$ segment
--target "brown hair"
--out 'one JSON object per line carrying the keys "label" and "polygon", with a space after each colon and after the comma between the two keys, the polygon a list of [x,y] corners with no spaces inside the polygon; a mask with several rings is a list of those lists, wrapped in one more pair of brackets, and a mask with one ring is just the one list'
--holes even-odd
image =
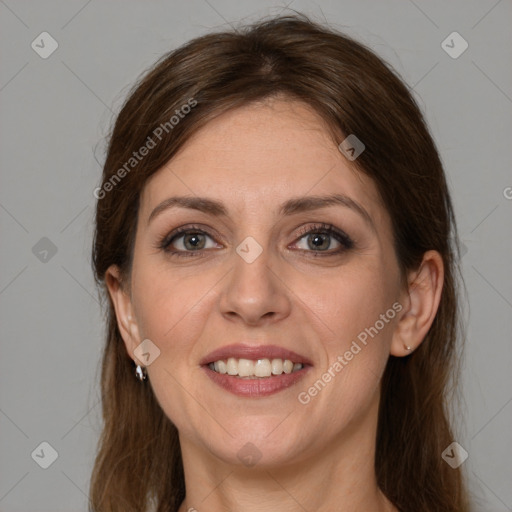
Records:
{"label": "brown hair", "polygon": [[[439,311],[425,340],[415,352],[404,358],[390,357],[382,380],[375,467],[379,486],[392,503],[403,512],[467,511],[466,494],[460,469],[453,469],[440,458],[443,451],[453,440],[449,419],[449,393],[457,367],[458,312],[456,282],[456,229],[450,196],[440,158],[417,103],[395,71],[362,44],[301,14],[268,19],[238,30],[202,36],[163,56],[137,83],[118,115],[109,140],[101,187],[97,189],[96,228],[92,254],[96,280],[106,300],[107,328],[102,368],[101,391],[104,424],[91,481],[91,510],[96,512],[147,511],[150,503],[159,512],[177,511],[185,496],[184,476],[177,430],[158,405],[150,385],[143,385],[134,377],[134,365],[121,338],[111,300],[105,292],[104,277],[108,266],[117,264],[128,285],[140,194],[148,178],[166,164],[192,135],[214,117],[234,108],[278,95],[307,103],[325,120],[337,145],[349,134],[355,134],[367,147],[353,165],[374,180],[392,220],[395,248],[402,272],[417,268],[427,249],[440,252],[446,270]],[[151,140],[157,143],[142,160],[132,161],[133,153]],[[195,105],[175,123],[169,120],[187,105]]]}

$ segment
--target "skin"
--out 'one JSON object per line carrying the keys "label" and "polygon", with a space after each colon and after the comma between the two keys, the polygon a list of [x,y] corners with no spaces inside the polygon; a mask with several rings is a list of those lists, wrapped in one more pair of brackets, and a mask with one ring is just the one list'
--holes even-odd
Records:
{"label": "skin", "polygon": [[[150,178],[142,192],[131,277],[122,284],[117,267],[111,266],[105,277],[128,353],[140,365],[133,352],[143,339],[150,339],[161,352],[147,368],[148,379],[163,410],[178,428],[185,469],[186,498],[179,512],[191,510],[215,512],[232,510],[257,511],[396,511],[377,487],[374,470],[375,442],[381,378],[389,355],[406,356],[422,342],[437,312],[443,281],[443,263],[437,251],[426,252],[420,268],[402,277],[393,247],[390,218],[371,179],[355,170],[333,142],[321,118],[305,104],[280,99],[250,105],[223,114],[196,133],[170,162]],[[314,367],[299,384],[265,398],[241,398],[212,383],[199,366],[200,359],[216,348],[243,341],[254,344],[277,344],[311,358]],[[298,394],[309,389],[357,339],[358,334],[374,324],[397,302],[403,307],[308,404],[299,403]],[[173,257],[158,247],[158,241],[175,229],[193,223],[206,232],[202,257]],[[367,210],[371,224],[355,210],[339,204],[283,217],[278,211],[281,204],[291,198],[335,193],[346,195]],[[151,212],[166,198],[179,195],[207,197],[222,202],[229,213],[225,219],[180,206],[162,211],[148,223]],[[327,235],[323,257],[311,242],[318,223],[329,223],[351,236],[355,246],[334,255],[343,245]],[[250,235],[264,250],[250,265],[236,253],[236,247]],[[261,458],[252,468],[243,464],[236,453],[250,441]],[[182,235],[170,248],[191,252]],[[313,235],[303,235],[311,226]]]}

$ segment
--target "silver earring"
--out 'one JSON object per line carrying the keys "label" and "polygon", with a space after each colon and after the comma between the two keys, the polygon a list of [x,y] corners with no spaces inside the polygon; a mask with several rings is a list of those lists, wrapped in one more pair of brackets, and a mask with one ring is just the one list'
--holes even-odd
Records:
{"label": "silver earring", "polygon": [[142,381],[146,380],[147,376],[147,373],[145,368],[140,366],[141,365],[137,365],[135,372],[136,377],[141,381]]}

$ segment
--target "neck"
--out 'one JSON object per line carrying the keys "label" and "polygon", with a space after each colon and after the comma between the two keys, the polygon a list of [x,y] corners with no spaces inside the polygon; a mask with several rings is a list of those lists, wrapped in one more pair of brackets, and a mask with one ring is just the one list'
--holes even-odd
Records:
{"label": "neck", "polygon": [[247,512],[278,510],[285,512],[302,512],[307,509],[322,512],[355,512],[371,510],[375,512],[391,512],[396,510],[379,489],[376,481],[374,465],[378,399],[369,412],[374,421],[366,417],[352,426],[340,436],[324,447],[322,451],[287,464],[248,467],[224,463],[207,451],[180,436],[186,483],[186,498],[178,512],[223,512],[229,510],[243,510]]}

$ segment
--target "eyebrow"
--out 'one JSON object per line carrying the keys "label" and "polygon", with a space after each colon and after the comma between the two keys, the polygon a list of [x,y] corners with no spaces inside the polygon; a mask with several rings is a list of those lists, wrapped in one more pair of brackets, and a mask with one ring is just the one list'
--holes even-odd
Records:
{"label": "eyebrow", "polygon": [[[324,196],[311,196],[292,198],[281,205],[279,212],[281,216],[288,216],[299,213],[311,211],[332,206],[342,206],[350,209],[359,214],[371,228],[375,231],[375,226],[371,217],[365,208],[357,202],[346,195],[339,194]],[[229,217],[228,212],[223,203],[205,197],[175,196],[166,199],[156,206],[149,216],[148,220],[148,224],[157,216],[166,210],[177,207],[191,209],[203,212],[218,217]]]}

